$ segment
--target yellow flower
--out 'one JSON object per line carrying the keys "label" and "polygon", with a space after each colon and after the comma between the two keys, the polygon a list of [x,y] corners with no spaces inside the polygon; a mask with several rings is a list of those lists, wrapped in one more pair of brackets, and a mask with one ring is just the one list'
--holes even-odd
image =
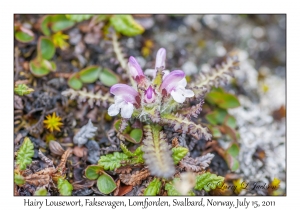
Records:
{"label": "yellow flower", "polygon": [[60,117],[56,116],[56,115],[55,111],[51,117],[50,113],[48,116],[45,117],[48,119],[43,121],[45,125],[46,128],[52,132],[55,130],[60,131],[60,128],[63,124]]}

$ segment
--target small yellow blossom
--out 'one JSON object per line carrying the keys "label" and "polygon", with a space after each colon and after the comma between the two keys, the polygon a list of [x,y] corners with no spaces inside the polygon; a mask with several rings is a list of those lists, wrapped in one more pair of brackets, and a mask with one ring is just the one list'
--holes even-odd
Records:
{"label": "small yellow blossom", "polygon": [[60,128],[63,124],[60,117],[56,116],[56,115],[55,111],[51,117],[50,113],[48,116],[45,117],[48,119],[43,121],[45,125],[46,128],[52,132],[55,130],[60,131]]}

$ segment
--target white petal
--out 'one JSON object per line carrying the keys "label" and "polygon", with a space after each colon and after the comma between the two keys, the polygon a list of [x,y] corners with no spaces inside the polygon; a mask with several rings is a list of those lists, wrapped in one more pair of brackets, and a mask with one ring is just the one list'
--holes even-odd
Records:
{"label": "white petal", "polygon": [[179,86],[186,87],[187,83],[187,82],[185,78],[184,78],[177,83],[178,85]]}
{"label": "white petal", "polygon": [[133,104],[129,103],[125,103],[127,104],[123,104],[121,108],[121,116],[124,118],[130,118],[133,112],[134,107]]}
{"label": "white petal", "polygon": [[187,97],[193,97],[194,96],[194,92],[193,91],[189,89],[185,89],[184,92],[184,96]]}
{"label": "white petal", "polygon": [[124,101],[122,96],[115,96],[114,99],[116,105],[117,103],[117,105],[123,102]]}
{"label": "white petal", "polygon": [[185,100],[185,96],[183,94],[182,90],[178,89],[180,90],[175,90],[177,91],[173,90],[171,91],[171,95],[175,101],[179,103],[183,103]]}
{"label": "white petal", "polygon": [[108,111],[108,115],[112,116],[116,116],[119,112],[119,108],[120,109],[118,105],[114,104],[113,104],[109,107]]}

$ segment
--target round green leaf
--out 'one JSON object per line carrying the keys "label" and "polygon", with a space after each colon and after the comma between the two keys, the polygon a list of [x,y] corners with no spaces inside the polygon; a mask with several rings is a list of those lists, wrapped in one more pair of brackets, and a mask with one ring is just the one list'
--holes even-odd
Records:
{"label": "round green leaf", "polygon": [[230,169],[233,171],[237,170],[239,167],[239,161],[235,158],[229,154],[227,154],[226,157],[226,161]]}
{"label": "round green leaf", "polygon": [[94,16],[93,14],[67,14],[66,17],[71,20],[74,21],[79,22],[90,19],[90,18]]}
{"label": "round green leaf", "polygon": [[213,125],[222,124],[224,121],[227,114],[227,111],[222,109],[218,109],[214,111],[207,114],[205,117],[208,121],[210,123]]}
{"label": "round green leaf", "polygon": [[15,174],[14,176],[14,180],[15,184],[17,184],[19,186],[23,185],[24,183],[25,185],[25,180],[23,176],[18,174]]}
{"label": "round green leaf", "polygon": [[74,89],[77,90],[81,89],[83,85],[81,81],[78,77],[79,77],[78,74],[79,73],[76,73],[74,74],[69,78],[68,83],[69,86]]}
{"label": "round green leaf", "polygon": [[58,180],[57,186],[61,195],[65,196],[69,196],[73,194],[72,193],[73,188],[72,184],[69,183],[68,180],[60,178]]}
{"label": "round green leaf", "polygon": [[41,189],[36,190],[34,194],[34,196],[47,196],[48,195],[48,191],[44,188],[39,188]]}
{"label": "round green leaf", "polygon": [[237,144],[233,144],[227,149],[227,153],[234,157],[237,157],[239,154],[239,148]]}
{"label": "round green leaf", "polygon": [[237,125],[236,124],[236,120],[233,116],[229,115],[228,116],[228,117],[226,121],[226,124],[233,129],[235,129]]}
{"label": "round green leaf", "polygon": [[92,83],[96,81],[98,79],[100,71],[101,70],[99,66],[90,66],[84,69],[79,72],[79,77],[82,82],[87,83]]}
{"label": "round green leaf", "polygon": [[208,93],[206,97],[206,99],[209,103],[214,104],[220,107],[221,108],[226,109],[231,108],[235,108],[239,106],[240,106],[240,104],[236,96],[235,96],[231,94],[217,91],[213,91],[209,93]]}
{"label": "round green leaf", "polygon": [[45,37],[41,37],[39,40],[39,43],[38,52],[42,57],[43,58],[47,60],[49,60],[54,56],[55,52],[55,47],[52,41],[49,39]]}
{"label": "round green leaf", "polygon": [[58,14],[60,15],[53,15],[51,18],[52,25],[51,26],[52,31],[55,32],[61,31],[69,28],[73,26],[75,23],[74,21],[70,20],[64,15]]}
{"label": "round green leaf", "polygon": [[15,34],[15,38],[19,41],[25,43],[32,41],[34,38],[34,36],[32,36],[29,34],[22,31],[17,31]]}
{"label": "round green leaf", "polygon": [[143,131],[141,129],[137,128],[138,129],[133,129],[130,133],[130,137],[134,139],[136,142],[137,143],[139,143],[142,139],[143,135]]}
{"label": "round green leaf", "polygon": [[44,16],[42,20],[41,24],[40,28],[41,26],[41,31],[42,31],[44,35],[49,36],[50,36],[51,33],[49,28],[48,26],[51,20],[51,16],[49,15],[45,15],[47,16]]}
{"label": "round green leaf", "polygon": [[110,18],[110,23],[114,26],[115,30],[119,32],[124,35],[129,36],[135,36],[143,33],[144,32],[144,28],[138,23],[137,23],[131,15],[114,15],[114,16]]}
{"label": "round green leaf", "polygon": [[91,165],[87,167],[85,171],[85,175],[88,179],[93,180],[97,179],[99,176],[100,175],[103,173],[103,168],[101,166],[97,165]]}
{"label": "round green leaf", "polygon": [[118,83],[119,81],[119,77],[114,73],[110,70],[105,68],[100,72],[100,76],[99,78],[102,83],[107,86],[111,87],[113,85]]}
{"label": "round green leaf", "polygon": [[53,63],[49,62],[50,61],[44,60],[35,59],[30,61],[30,70],[33,75],[37,77],[41,77],[46,75],[49,74],[53,67]]}
{"label": "round green leaf", "polygon": [[115,190],[117,186],[116,185],[116,184],[112,178],[107,174],[105,173],[100,176],[99,177],[97,181],[97,186],[100,192],[105,193],[103,194],[108,194]]}

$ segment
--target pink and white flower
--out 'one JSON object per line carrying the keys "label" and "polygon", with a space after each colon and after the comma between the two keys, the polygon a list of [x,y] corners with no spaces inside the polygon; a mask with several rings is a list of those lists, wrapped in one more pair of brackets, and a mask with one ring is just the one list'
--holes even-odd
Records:
{"label": "pink and white flower", "polygon": [[183,103],[187,97],[192,97],[194,96],[194,92],[192,90],[186,89],[185,88],[187,84],[187,82],[185,78],[185,73],[181,70],[175,70],[169,73],[169,71],[165,70],[167,71],[164,71],[163,81],[161,87],[162,92],[164,90],[173,97],[174,100],[179,103]]}
{"label": "pink and white flower", "polygon": [[111,87],[110,92],[111,94],[115,95],[114,99],[115,103],[110,106],[108,110],[108,114],[111,116],[115,116],[115,115],[119,114],[121,108],[121,116],[124,118],[130,118],[133,112],[134,108],[134,104],[138,104],[137,100],[135,99],[138,97],[138,93],[136,90],[129,86],[125,84],[116,84]]}

